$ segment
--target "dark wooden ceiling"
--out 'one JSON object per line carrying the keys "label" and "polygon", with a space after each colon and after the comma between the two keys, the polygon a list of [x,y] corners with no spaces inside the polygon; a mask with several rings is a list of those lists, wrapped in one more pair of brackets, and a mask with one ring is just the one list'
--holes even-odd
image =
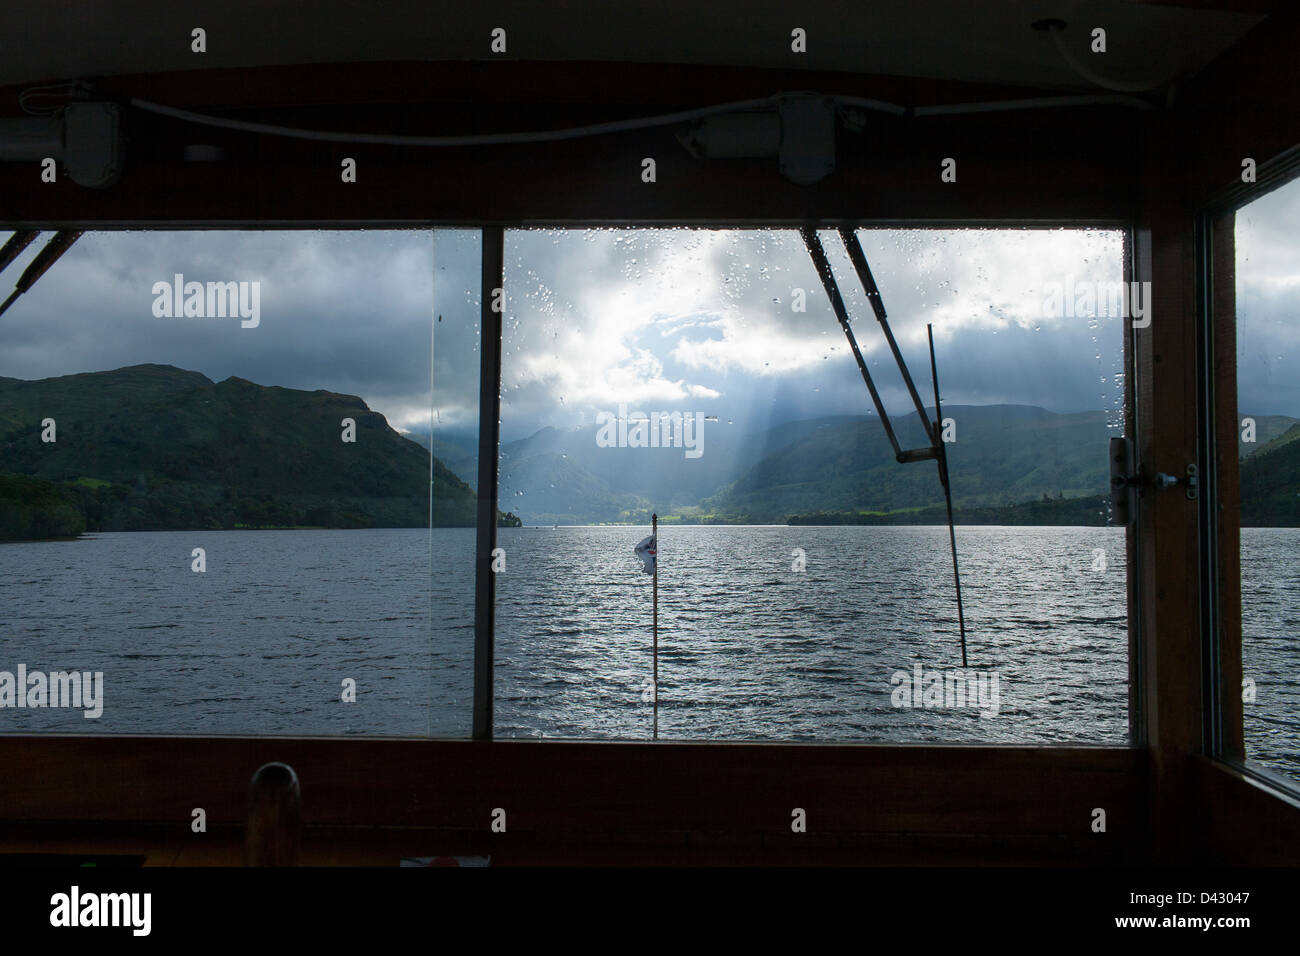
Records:
{"label": "dark wooden ceiling", "polygon": [[[888,2],[749,0],[621,0],[616,5],[584,0],[499,0],[493,3],[430,4],[425,0],[204,0],[182,4],[164,0],[98,4],[64,0],[0,8],[0,86],[81,77],[319,63],[495,59],[682,64],[861,73],[1061,89],[1089,87],[1063,61],[1050,38],[1030,25],[1049,16],[1066,21],[1068,42],[1085,55],[1092,28],[1106,28],[1109,48],[1097,68],[1118,79],[1193,75],[1277,7],[1273,0],[985,0],[912,0]],[[497,26],[507,29],[507,52],[496,55],[489,50],[489,33]],[[807,30],[807,52],[793,53],[789,35],[795,26]],[[207,52],[192,53],[189,39],[195,26],[207,31]]]}

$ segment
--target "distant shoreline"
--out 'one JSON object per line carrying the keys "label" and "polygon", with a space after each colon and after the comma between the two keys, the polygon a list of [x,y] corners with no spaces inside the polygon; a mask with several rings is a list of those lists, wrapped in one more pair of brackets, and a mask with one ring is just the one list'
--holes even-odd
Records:
{"label": "distant shoreline", "polygon": [[[7,545],[87,541],[106,535],[134,534],[220,534],[236,532],[305,531],[344,531],[353,532],[475,530],[466,526],[412,527],[337,528],[255,528],[213,529],[209,528],[133,530],[125,531],[94,531],[75,536],[40,538],[0,539],[0,546]],[[728,528],[783,529],[798,528],[821,529],[849,527],[870,527],[910,529],[944,527],[944,524],[891,522],[855,523],[823,524],[738,523],[716,524],[680,524],[668,528]],[[953,526],[957,528],[1041,528],[1045,529],[1122,528],[1114,525],[1054,524],[1001,524],[993,522],[957,523]],[[607,528],[646,529],[650,524],[626,523],[597,523],[593,524],[529,525],[509,526],[513,529],[531,531]],[[1244,531],[1263,530],[1300,530],[1292,526],[1252,525],[1241,527]]]}

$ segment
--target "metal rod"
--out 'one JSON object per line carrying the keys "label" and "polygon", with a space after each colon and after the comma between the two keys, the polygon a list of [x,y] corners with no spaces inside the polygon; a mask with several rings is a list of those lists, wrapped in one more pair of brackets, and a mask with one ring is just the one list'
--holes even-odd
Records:
{"label": "metal rod", "polygon": [[1,316],[19,296],[29,290],[35,283],[71,246],[82,234],[82,230],[61,230],[55,234],[30,263],[17,281],[14,291],[0,307]]}
{"label": "metal rod", "polygon": [[[427,613],[430,660],[429,676],[426,688],[428,707],[428,737],[434,737],[434,712],[435,688],[434,643],[433,638],[436,600],[434,583],[435,563],[434,509],[435,505],[435,457],[433,452],[435,428],[438,423],[436,416],[436,397],[437,379],[436,366],[437,326],[442,316],[436,312],[436,296],[431,295],[435,316],[430,328],[430,433],[428,508],[428,520],[429,524],[427,577],[428,597]],[[437,267],[437,240],[430,240],[433,264],[435,276]]]}
{"label": "metal rod", "polygon": [[654,549],[653,582],[652,586],[653,596],[653,686],[654,690],[653,715],[653,739],[658,740],[658,685],[657,670],[658,648],[657,580],[658,568],[657,514],[652,512],[652,544]]}
{"label": "metal rod", "polygon": [[815,230],[810,227],[802,227],[801,234],[833,308],[852,350],[881,420],[882,425],[900,463],[935,459],[945,497],[956,592],[963,667],[967,665],[966,638],[951,493],[946,454],[941,433],[942,417],[937,369],[931,325],[926,325],[935,398],[935,422],[931,423],[890,327],[880,293],[855,233],[847,227],[840,227],[839,232],[914,403],[920,421],[931,443],[929,447],[906,450],[901,449],[852,331],[845,306],[832,270]]}
{"label": "metal rod", "polygon": [[836,316],[849,341],[850,346],[888,438],[897,457],[904,454],[896,437],[890,421],[851,329],[847,311],[829,263],[815,230],[810,227],[803,227],[801,233]]}
{"label": "metal rod", "polygon": [[966,634],[956,542],[953,510],[946,453],[940,432],[943,420],[940,399],[940,393],[932,331],[932,325],[927,324],[927,333],[929,344],[930,360],[934,390],[936,419],[935,424],[935,437],[938,454],[937,461],[941,483],[944,491],[947,513],[959,625],[963,669],[967,666]]}
{"label": "metal rod", "polygon": [[16,230],[0,251],[0,271],[4,270],[39,234],[39,230]]}
{"label": "metal rod", "polygon": [[480,386],[476,552],[474,677],[472,735],[475,740],[491,740],[493,734],[495,573],[492,567],[496,541],[498,496],[502,319],[504,304],[504,228],[493,226],[482,229],[481,285]]}
{"label": "metal rod", "polygon": [[926,411],[888,322],[883,301],[856,233],[850,228],[841,226],[838,230],[887,341],[918,414],[919,419],[932,443],[938,442],[938,436],[933,433]]}

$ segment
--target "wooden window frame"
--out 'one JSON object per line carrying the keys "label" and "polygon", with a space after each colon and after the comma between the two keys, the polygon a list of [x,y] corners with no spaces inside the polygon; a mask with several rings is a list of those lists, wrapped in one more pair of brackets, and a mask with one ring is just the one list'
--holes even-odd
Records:
{"label": "wooden window frame", "polygon": [[[1226,759],[1232,714],[1207,727],[1207,709],[1234,679],[1226,666],[1209,678],[1205,667],[1231,647],[1228,535],[1217,528],[1217,652],[1199,600],[1207,582],[1202,514],[1175,495],[1144,498],[1129,533],[1130,744],[1123,747],[538,742],[534,741],[0,735],[0,837],[9,848],[136,847],[163,861],[194,859],[191,811],[204,806],[211,831],[239,832],[250,774],[265,761],[286,760],[301,774],[308,843],[350,846],[335,862],[368,858],[366,846],[488,849],[503,860],[576,859],[585,845],[606,859],[722,862],[1298,862],[1300,803]],[[813,188],[784,184],[765,161],[702,164],[682,154],[668,131],[646,131],[597,142],[462,153],[367,149],[359,182],[339,190],[337,157],[297,143],[244,142],[239,134],[203,133],[236,157],[229,164],[175,164],[176,122],[132,115],[132,149],[119,187],[94,193],[65,183],[32,189],[29,170],[0,165],[8,225],[19,228],[491,228],[606,225],[1106,226],[1130,230],[1128,274],[1154,283],[1161,296],[1150,328],[1129,340],[1127,422],[1142,466],[1167,471],[1210,457],[1208,407],[1214,409],[1214,436],[1224,435],[1224,382],[1206,405],[1207,335],[1222,344],[1224,330],[1196,268],[1225,247],[1204,248],[1204,184],[1231,180],[1242,155],[1275,156],[1295,141],[1300,91],[1287,82],[1300,16],[1287,12],[1256,30],[1182,89],[1174,110],[1142,114],[1046,111],[937,119],[909,127],[884,119],[866,144],[841,143],[838,174]],[[865,76],[712,68],[510,63],[467,70],[458,64],[357,64],[109,78],[107,92],[219,111],[258,102],[328,104],[339,128],[397,127],[424,109],[459,118],[466,129],[493,128],[484,102],[545,129],[624,114],[629,101],[664,112],[698,103],[701,88],[726,101],[806,87],[893,100],[974,101],[1033,93]],[[628,176],[648,154],[660,157],[658,187],[644,190]],[[355,101],[356,83],[389,93],[387,113]],[[962,155],[960,184],[938,182],[939,157]],[[793,843],[788,812],[804,806],[813,825]],[[490,810],[510,807],[510,832],[489,833]],[[1203,491],[1202,509],[1231,478],[1224,464]],[[575,68],[611,81],[571,89]],[[1092,810],[1107,809],[1107,833],[1092,832]],[[1222,369],[1226,345],[1211,354]]]}

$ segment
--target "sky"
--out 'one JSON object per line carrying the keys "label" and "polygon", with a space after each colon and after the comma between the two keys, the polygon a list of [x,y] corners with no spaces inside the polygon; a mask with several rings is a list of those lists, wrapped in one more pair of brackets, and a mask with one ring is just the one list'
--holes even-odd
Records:
{"label": "sky", "polygon": [[[401,430],[443,429],[447,434],[472,429],[477,416],[479,241],[476,231],[217,231],[88,233],[0,319],[0,375],[29,379],[152,362],[198,370],[216,382],[233,375],[263,384],[357,394]],[[801,239],[794,230],[533,230],[507,232],[502,435],[507,442],[546,426],[589,426],[602,410],[696,411],[753,426],[833,414],[867,414],[871,401]],[[904,356],[925,401],[932,404],[925,324],[933,325],[944,405],[1007,403],[1036,405],[1060,412],[1118,408],[1122,397],[1121,319],[1106,308],[1103,286],[1121,279],[1122,241],[1118,231],[1048,230],[861,230],[859,234]],[[1244,209],[1238,225],[1243,410],[1300,416],[1300,270],[1294,224],[1300,220],[1300,185],[1293,184]],[[246,329],[237,318],[157,316],[154,288],[180,272],[187,281],[259,282],[260,322]],[[861,346],[890,413],[905,414],[911,405],[837,234],[821,232]],[[46,233],[0,276],[4,295],[46,238]],[[1098,286],[1103,300],[1091,306],[1077,295]],[[1158,289],[1151,315],[1159,321]]]}
{"label": "sky", "polygon": [[[569,425],[588,425],[599,410],[695,410],[756,427],[785,420],[870,412],[871,400],[803,242],[796,231],[651,230],[638,233],[525,231],[508,235],[506,287],[523,290],[504,340],[502,430],[525,431],[548,411]],[[944,404],[1020,403],[1070,411],[1110,408],[1119,399],[1120,318],[1045,317],[1043,301],[1048,282],[1119,281],[1122,246],[1118,233],[1056,232],[863,231],[860,236],[897,340],[925,402],[933,404],[925,323],[933,323]],[[913,407],[837,233],[821,233],[861,347],[890,414],[904,414]],[[795,311],[801,289],[805,309]]]}
{"label": "sky", "polygon": [[1236,255],[1236,287],[1239,411],[1243,414],[1283,414],[1300,418],[1300,178],[1260,197],[1237,212],[1235,233]]}

